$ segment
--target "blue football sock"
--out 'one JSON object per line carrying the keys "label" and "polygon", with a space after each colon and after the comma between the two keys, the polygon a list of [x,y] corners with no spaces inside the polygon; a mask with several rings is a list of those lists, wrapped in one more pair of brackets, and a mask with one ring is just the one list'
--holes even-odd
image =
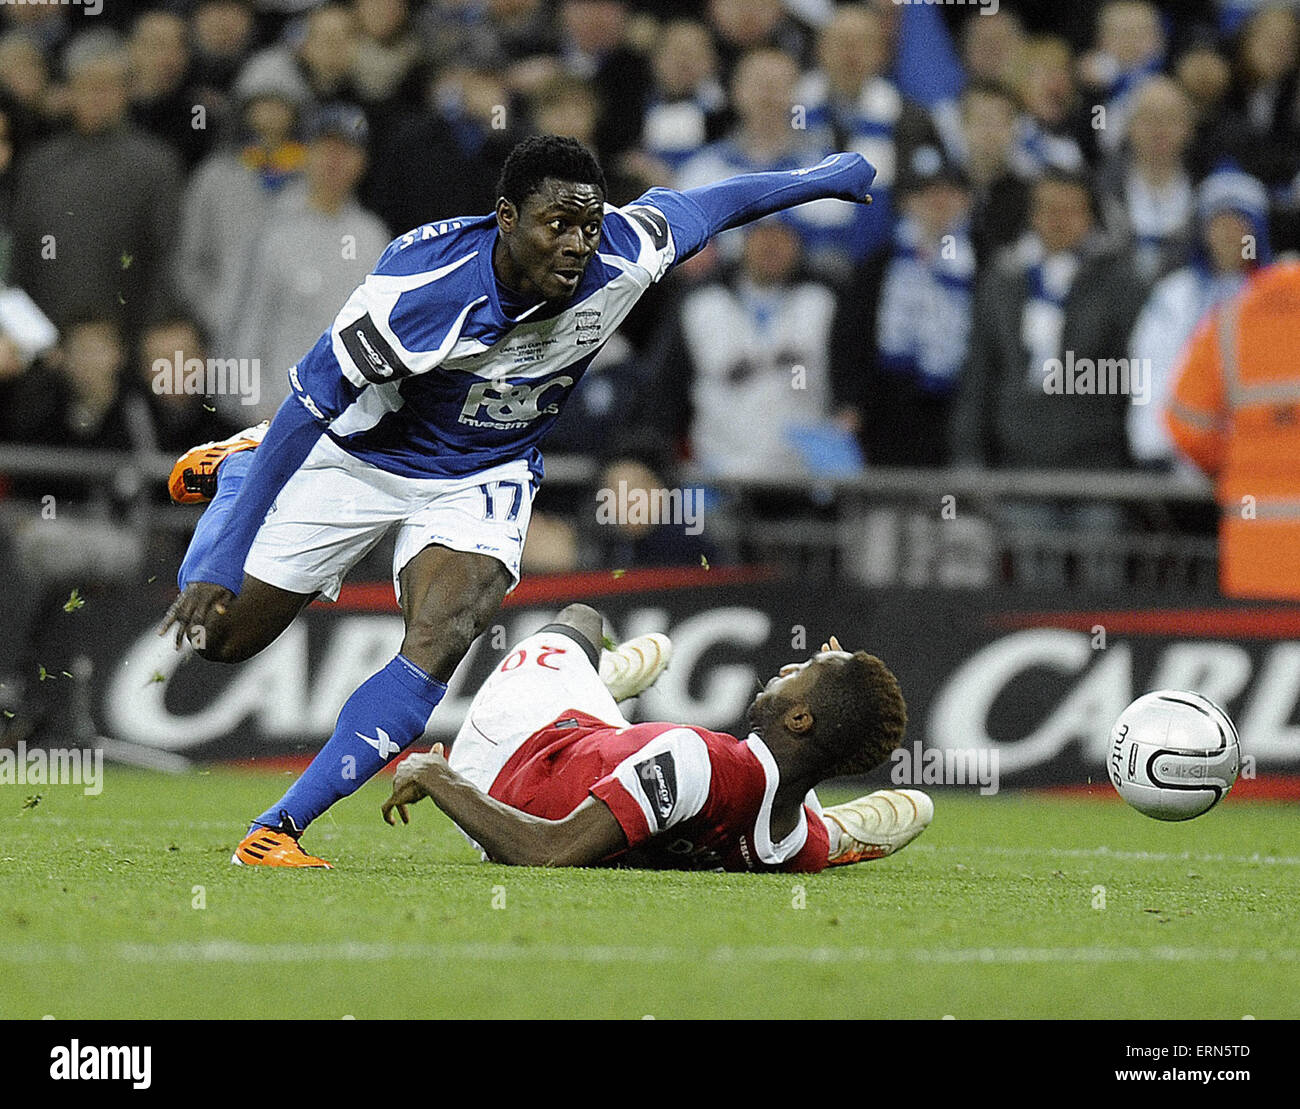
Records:
{"label": "blue football sock", "polygon": [[[254,461],[254,450],[242,450],[227,456],[219,465],[217,492],[199,519],[178,574],[178,586],[183,592],[190,580],[205,580],[202,569],[218,537],[224,529],[232,511],[236,497]],[[233,576],[237,579],[242,577],[242,565]]]}
{"label": "blue football sock", "polygon": [[342,797],[348,796],[386,765],[397,754],[423,735],[427,722],[446,691],[446,685],[399,654],[382,669],[364,682],[343,705],[332,737],[282,799],[255,820],[254,826],[280,827],[288,817],[299,832]]}

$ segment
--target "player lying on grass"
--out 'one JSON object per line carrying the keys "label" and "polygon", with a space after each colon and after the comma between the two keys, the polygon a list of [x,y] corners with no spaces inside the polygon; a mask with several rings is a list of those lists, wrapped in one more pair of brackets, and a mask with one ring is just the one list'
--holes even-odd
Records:
{"label": "player lying on grass", "polygon": [[[310,352],[287,373],[291,392],[268,427],[196,448],[178,460],[171,478],[172,497],[183,502],[212,501],[199,522],[177,578],[182,592],[160,626],[208,660],[233,663],[250,659],[278,637],[313,598],[335,599],[346,574],[389,530],[396,529],[393,578],[406,629],[400,652],[346,701],[331,738],[287,793],[256,818],[234,861],[258,865],[325,866],[297,844],[303,828],[422,736],[454,670],[517,581],[532,501],[543,471],[538,445],[588,365],[645,291],[719,232],[793,205],[824,198],[866,202],[875,170],[858,154],[838,154],[804,170],[743,175],[684,192],[657,187],[621,210],[605,204],[606,182],[594,155],[573,139],[542,135],[516,146],[502,170],[495,213],[433,222],[395,239]],[[245,851],[252,836],[277,844],[273,850]]]}
{"label": "player lying on grass", "polygon": [[813,789],[828,777],[865,773],[883,762],[902,740],[907,712],[897,681],[881,661],[865,652],[845,653],[834,638],[807,662],[783,666],[748,708],[751,733],[744,739],[676,723],[628,723],[615,704],[646,689],[666,666],[671,645],[665,636],[643,636],[601,656],[602,622],[598,613],[584,605],[571,605],[549,626],[518,644],[480,688],[446,759],[439,744],[428,755],[413,754],[397,768],[393,792],[382,808],[384,820],[409,822],[407,806],[430,796],[493,861],[512,864],[566,866],[607,865],[680,869],[811,871],[890,855],[921,834],[933,816],[933,804],[920,790],[883,790],[823,811]]}

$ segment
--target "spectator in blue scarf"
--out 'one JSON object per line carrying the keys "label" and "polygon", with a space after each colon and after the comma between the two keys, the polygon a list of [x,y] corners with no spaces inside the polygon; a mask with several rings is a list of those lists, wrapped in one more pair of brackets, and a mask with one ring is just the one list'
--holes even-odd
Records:
{"label": "spectator in blue scarf", "polygon": [[1166,37],[1158,9],[1147,0],[1112,0],[1103,6],[1098,14],[1093,49],[1080,60],[1079,69],[1086,93],[1098,99],[1105,112],[1097,124],[1099,145],[1104,154],[1113,154],[1123,139],[1134,93],[1148,78],[1160,72],[1167,49]]}
{"label": "spectator in blue scarf", "polygon": [[837,400],[859,412],[859,435],[868,462],[886,465],[945,465],[949,459],[947,428],[968,345],[976,265],[970,234],[972,194],[967,176],[932,147],[919,148],[900,178],[902,212],[890,246],[869,260],[840,301],[833,334],[832,378]]}

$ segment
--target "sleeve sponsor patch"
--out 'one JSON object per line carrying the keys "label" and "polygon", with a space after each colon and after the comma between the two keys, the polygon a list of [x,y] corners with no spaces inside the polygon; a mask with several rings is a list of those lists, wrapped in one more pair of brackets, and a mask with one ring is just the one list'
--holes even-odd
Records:
{"label": "sleeve sponsor patch", "polygon": [[669,242],[669,226],[666,217],[655,209],[647,207],[628,207],[623,210],[626,215],[640,226],[649,236],[656,250],[661,251],[667,247]]}
{"label": "sleeve sponsor patch", "polygon": [[379,331],[368,311],[354,322],[340,329],[339,336],[348,354],[362,375],[371,383],[378,384],[408,376],[412,372],[402,361]]}
{"label": "sleeve sponsor patch", "polygon": [[672,753],[665,751],[634,765],[634,769],[641,789],[649,802],[650,809],[656,820],[656,831],[664,830],[677,801],[677,777],[675,763]]}
{"label": "sleeve sponsor patch", "polygon": [[667,216],[652,205],[639,203],[617,210],[627,222],[637,241],[635,260],[637,265],[651,274],[652,280],[659,281],[668,270],[676,256],[672,227]]}
{"label": "sleeve sponsor patch", "polygon": [[703,739],[692,730],[678,726],[670,727],[624,758],[612,772],[592,787],[592,792],[607,802],[620,820],[631,846],[691,819],[703,809],[709,797],[712,780],[712,768],[708,749]]}

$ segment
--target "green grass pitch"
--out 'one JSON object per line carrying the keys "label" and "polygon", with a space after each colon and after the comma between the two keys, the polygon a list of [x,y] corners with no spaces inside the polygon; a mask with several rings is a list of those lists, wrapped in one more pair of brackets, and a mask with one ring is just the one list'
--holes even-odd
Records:
{"label": "green grass pitch", "polygon": [[388,828],[377,815],[388,784],[374,781],[311,828],[305,844],[336,863],[335,871],[265,871],[232,867],[228,858],[246,819],[287,783],[283,775],[215,770],[176,777],[108,768],[102,795],[87,798],[78,786],[0,788],[0,1018],[110,1018],[729,1017],[861,1017],[1300,1018],[1300,846],[1287,806],[1232,802],[1190,824],[1162,825],[1115,803],[1033,796],[938,796],[934,823],[921,839],[894,858],[813,876],[525,870],[480,864],[446,819],[427,802],[413,809],[411,827]]}

